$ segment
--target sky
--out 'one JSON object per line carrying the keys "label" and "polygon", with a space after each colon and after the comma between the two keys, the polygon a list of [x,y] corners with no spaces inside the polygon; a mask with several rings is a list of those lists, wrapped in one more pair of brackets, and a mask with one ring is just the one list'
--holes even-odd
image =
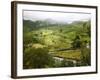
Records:
{"label": "sky", "polygon": [[91,14],[87,13],[83,13],[69,12],[55,12],[49,11],[51,12],[43,11],[23,11],[23,16],[24,20],[30,20],[34,21],[39,20],[45,20],[50,19],[57,22],[61,22],[72,23],[74,21],[85,21],[91,19]]}

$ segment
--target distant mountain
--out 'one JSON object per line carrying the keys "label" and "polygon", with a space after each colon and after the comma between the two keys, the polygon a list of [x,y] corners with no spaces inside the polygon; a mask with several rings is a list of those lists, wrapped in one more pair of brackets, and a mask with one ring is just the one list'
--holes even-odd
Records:
{"label": "distant mountain", "polygon": [[70,24],[82,24],[86,22],[90,22],[90,20],[83,20],[81,21],[74,21]]}
{"label": "distant mountain", "polygon": [[76,26],[83,26],[81,25],[85,22],[90,22],[88,21],[75,21],[69,24],[64,22],[58,22],[54,20],[50,19],[45,19],[47,20],[39,20],[35,21],[27,20],[23,20],[23,24],[25,31],[30,31],[34,30],[45,27],[52,27],[56,26],[58,27],[71,26],[69,27],[73,26],[71,27]]}
{"label": "distant mountain", "polygon": [[50,24],[67,24],[67,22],[62,22],[51,19],[48,19],[44,20],[44,21]]}
{"label": "distant mountain", "polygon": [[29,28],[31,29],[29,30],[37,29],[43,27],[48,27],[51,26],[49,27],[56,26],[63,26],[68,24],[66,23],[61,23],[63,22],[59,23],[61,22],[56,22],[56,21],[51,19],[47,19],[45,20],[39,20],[35,21],[27,20],[23,20],[23,26]]}

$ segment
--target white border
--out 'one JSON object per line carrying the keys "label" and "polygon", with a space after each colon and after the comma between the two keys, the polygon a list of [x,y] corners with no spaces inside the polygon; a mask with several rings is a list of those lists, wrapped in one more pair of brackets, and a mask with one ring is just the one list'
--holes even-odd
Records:
{"label": "white border", "polygon": [[[17,4],[17,76],[26,76],[45,75],[55,74],[74,73],[90,72],[95,72],[96,70],[96,52],[95,54],[96,50],[96,38],[95,40],[96,34],[96,26],[95,28],[96,24],[96,10],[91,8],[81,8],[65,7],[52,6],[54,7],[51,6],[37,5],[20,4]],[[91,47],[92,45],[91,50],[91,66],[85,67],[80,67],[64,68],[57,68],[41,69],[31,69],[23,70],[23,48],[22,50],[23,46],[23,34],[22,30],[23,31],[22,12],[23,9],[32,10],[41,10],[56,11],[54,10],[59,11],[74,12],[82,12],[91,13],[91,36],[92,34],[91,39],[91,44],[92,42]]]}

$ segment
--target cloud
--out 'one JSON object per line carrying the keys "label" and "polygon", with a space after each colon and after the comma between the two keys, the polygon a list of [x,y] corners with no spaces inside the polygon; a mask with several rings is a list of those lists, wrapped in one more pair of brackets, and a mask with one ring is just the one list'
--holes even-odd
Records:
{"label": "cloud", "polygon": [[31,21],[42,20],[51,19],[56,21],[59,22],[63,22],[70,23],[74,21],[84,20],[88,20],[91,19],[91,14],[87,13],[78,13],[72,12],[74,13],[70,12],[54,12],[50,11],[52,12],[42,11],[24,11],[23,14],[23,18],[26,20],[33,20]]}

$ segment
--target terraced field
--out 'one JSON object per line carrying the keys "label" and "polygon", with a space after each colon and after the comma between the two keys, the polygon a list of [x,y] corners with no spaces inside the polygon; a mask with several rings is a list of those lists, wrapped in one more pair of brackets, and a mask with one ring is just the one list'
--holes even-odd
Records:
{"label": "terraced field", "polygon": [[78,48],[77,50],[73,50],[61,51],[54,52],[54,54],[52,55],[59,57],[67,59],[80,60],[81,60],[81,52]]}

